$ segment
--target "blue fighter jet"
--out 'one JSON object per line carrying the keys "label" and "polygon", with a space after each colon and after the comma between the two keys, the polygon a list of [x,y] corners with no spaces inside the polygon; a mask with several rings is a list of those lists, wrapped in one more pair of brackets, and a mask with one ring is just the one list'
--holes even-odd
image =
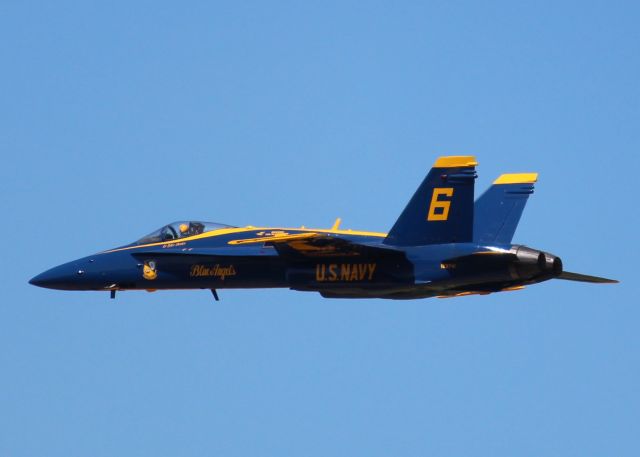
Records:
{"label": "blue fighter jet", "polygon": [[504,174],[474,203],[474,190],[476,159],[472,156],[446,156],[438,159],[389,232],[381,233],[340,229],[340,219],[329,229],[256,227],[238,227],[207,222],[187,221],[169,224],[133,243],[85,257],[53,268],[31,279],[30,284],[51,289],[108,291],[113,299],[120,290],[209,289],[218,300],[217,289],[250,288],[289,288],[294,290],[318,292],[326,298],[366,298],[411,299],[434,297],[449,297],[517,290],[552,278],[593,283],[614,283],[618,281],[564,271],[561,259],[553,254],[511,242],[529,195],[533,193],[537,173]]}

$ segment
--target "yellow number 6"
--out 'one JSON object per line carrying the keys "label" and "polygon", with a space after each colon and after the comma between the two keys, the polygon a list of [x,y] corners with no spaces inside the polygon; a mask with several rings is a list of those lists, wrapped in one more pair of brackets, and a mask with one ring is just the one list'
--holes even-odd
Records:
{"label": "yellow number 6", "polygon": [[[442,194],[447,197],[452,197],[454,190],[453,188],[434,188],[431,201],[427,219],[429,221],[446,221],[448,217],[451,201],[440,201],[439,198]],[[441,209],[441,213],[436,213],[436,209]]]}

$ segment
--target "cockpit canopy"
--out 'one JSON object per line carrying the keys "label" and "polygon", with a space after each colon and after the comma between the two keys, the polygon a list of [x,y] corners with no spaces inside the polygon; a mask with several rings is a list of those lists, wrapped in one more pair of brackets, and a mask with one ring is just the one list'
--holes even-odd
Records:
{"label": "cockpit canopy", "polygon": [[167,225],[138,240],[135,244],[145,244],[157,242],[170,242],[178,239],[201,234],[206,232],[228,228],[233,228],[233,226],[213,222],[191,221],[178,221]]}

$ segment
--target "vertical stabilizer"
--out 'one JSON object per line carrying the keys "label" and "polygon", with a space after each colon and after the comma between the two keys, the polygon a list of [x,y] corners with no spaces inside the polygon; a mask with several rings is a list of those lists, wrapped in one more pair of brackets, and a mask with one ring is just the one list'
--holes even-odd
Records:
{"label": "vertical stabilizer", "polygon": [[494,181],[493,185],[479,197],[474,206],[474,242],[485,244],[510,244],[528,199],[534,191],[534,184],[537,180],[538,173],[520,173],[516,174],[504,174]]}
{"label": "vertical stabilizer", "polygon": [[475,169],[477,162],[474,156],[448,156],[438,158],[430,171],[413,196],[393,226],[384,242],[391,245],[406,246],[466,242],[471,242],[473,237],[474,183],[477,176]]}

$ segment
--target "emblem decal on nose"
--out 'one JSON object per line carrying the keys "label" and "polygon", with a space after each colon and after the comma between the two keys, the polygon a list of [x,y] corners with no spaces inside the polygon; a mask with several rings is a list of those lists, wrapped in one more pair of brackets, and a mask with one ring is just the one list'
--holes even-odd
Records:
{"label": "emblem decal on nose", "polygon": [[154,280],[157,278],[157,274],[155,261],[149,261],[144,263],[143,268],[143,277],[148,280]]}

